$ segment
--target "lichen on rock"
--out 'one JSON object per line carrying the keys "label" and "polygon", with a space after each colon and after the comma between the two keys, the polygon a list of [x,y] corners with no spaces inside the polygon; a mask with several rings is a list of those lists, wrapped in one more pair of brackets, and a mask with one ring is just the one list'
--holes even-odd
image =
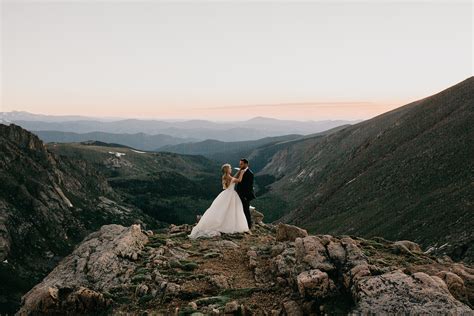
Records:
{"label": "lichen on rock", "polygon": [[[169,314],[175,313],[284,315],[369,313],[410,314],[428,313],[443,314],[472,314],[473,273],[469,267],[453,263],[440,264],[435,258],[417,251],[416,245],[379,240],[375,241],[346,236],[312,235],[278,239],[278,227],[258,222],[253,229],[253,234],[223,234],[217,237],[200,240],[188,240],[187,235],[192,225],[172,226],[165,230],[144,233],[137,224],[128,228],[117,225],[103,226],[99,231],[88,236],[78,248],[61,262],[44,280],[25,295],[20,314],[45,313],[87,313],[93,310],[105,310],[112,313],[140,314],[146,312]],[[395,244],[402,245],[410,251],[394,253]]]}

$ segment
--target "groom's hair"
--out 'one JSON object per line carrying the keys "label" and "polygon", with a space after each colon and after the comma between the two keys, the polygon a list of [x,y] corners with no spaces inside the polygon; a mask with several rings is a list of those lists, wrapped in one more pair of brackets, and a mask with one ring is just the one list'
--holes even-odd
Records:
{"label": "groom's hair", "polygon": [[245,164],[249,164],[249,162],[246,158],[242,158],[239,160],[245,163]]}

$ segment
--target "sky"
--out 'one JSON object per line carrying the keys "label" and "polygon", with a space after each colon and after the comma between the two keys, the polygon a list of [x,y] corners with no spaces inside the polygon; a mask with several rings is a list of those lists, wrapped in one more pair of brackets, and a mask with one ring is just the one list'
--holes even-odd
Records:
{"label": "sky", "polygon": [[0,111],[25,111],[44,114],[179,119],[239,120],[259,116],[303,120],[338,119],[366,119],[421,98],[434,94],[473,75],[473,6],[471,1],[365,1],[304,1],[300,2],[280,1],[147,1],[1,0],[1,94]]}

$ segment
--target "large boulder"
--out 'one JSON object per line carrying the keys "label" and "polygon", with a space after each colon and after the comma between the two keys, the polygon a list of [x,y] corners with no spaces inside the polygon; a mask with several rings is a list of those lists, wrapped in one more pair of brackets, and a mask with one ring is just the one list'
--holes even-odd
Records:
{"label": "large boulder", "polygon": [[437,276],[441,278],[446,284],[446,285],[451,293],[458,299],[459,299],[463,301],[469,301],[469,295],[464,283],[464,281],[461,277],[454,273],[447,271],[442,271],[438,273],[437,272]]}
{"label": "large boulder", "polygon": [[250,211],[252,223],[258,224],[262,224],[263,222],[264,215],[260,212],[255,209],[255,207],[251,206],[249,207]]}
{"label": "large boulder", "polygon": [[405,240],[401,240],[403,241],[398,241],[394,242],[392,246],[394,253],[410,254],[422,251],[419,245],[413,242]]}
{"label": "large boulder", "polygon": [[308,235],[307,231],[303,229],[296,226],[280,223],[279,223],[276,228],[276,240],[279,241],[295,241],[296,238],[302,238],[308,236]]}
{"label": "large boulder", "polygon": [[135,270],[135,261],[149,239],[141,230],[139,225],[133,225],[127,228],[119,225],[106,225],[96,232],[89,235],[72,254],[68,256],[40,283],[22,297],[22,306],[19,312],[20,315],[27,315],[39,313],[45,314],[86,313],[97,312],[107,307],[108,303],[102,294],[112,288],[128,282],[132,279],[131,273]]}
{"label": "large boulder", "polygon": [[335,288],[333,281],[329,278],[328,274],[317,269],[301,272],[297,277],[297,283],[299,292],[302,297],[317,298],[324,298],[328,296],[331,291]]}
{"label": "large boulder", "polygon": [[286,315],[297,316],[303,316],[304,314],[301,308],[300,304],[292,300],[287,300],[282,303],[283,307],[284,312],[285,310]]}
{"label": "large boulder", "polygon": [[444,315],[471,314],[472,310],[467,306],[455,299],[449,291],[445,283],[438,277],[434,276],[430,276],[422,272],[417,272],[410,276],[399,270],[380,275],[362,279],[356,285],[353,292],[357,302],[357,307],[354,311],[355,313],[386,314],[433,314]]}
{"label": "large boulder", "polygon": [[303,238],[296,238],[295,243],[296,253],[296,257],[297,261],[309,267],[307,268],[318,269],[324,271],[330,271],[334,270],[334,266],[330,260],[327,255],[327,251],[323,241],[320,237],[316,236],[308,236]]}

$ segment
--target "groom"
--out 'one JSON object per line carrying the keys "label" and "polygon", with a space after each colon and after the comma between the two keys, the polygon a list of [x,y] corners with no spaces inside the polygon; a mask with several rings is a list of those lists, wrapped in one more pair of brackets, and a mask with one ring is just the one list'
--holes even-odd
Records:
{"label": "groom", "polygon": [[248,224],[249,230],[252,225],[250,211],[249,209],[250,205],[250,201],[256,198],[253,190],[253,186],[254,176],[252,172],[249,168],[249,163],[247,159],[243,158],[239,161],[240,172],[244,173],[243,177],[241,182],[236,184],[235,188],[242,202],[243,206],[244,213]]}

